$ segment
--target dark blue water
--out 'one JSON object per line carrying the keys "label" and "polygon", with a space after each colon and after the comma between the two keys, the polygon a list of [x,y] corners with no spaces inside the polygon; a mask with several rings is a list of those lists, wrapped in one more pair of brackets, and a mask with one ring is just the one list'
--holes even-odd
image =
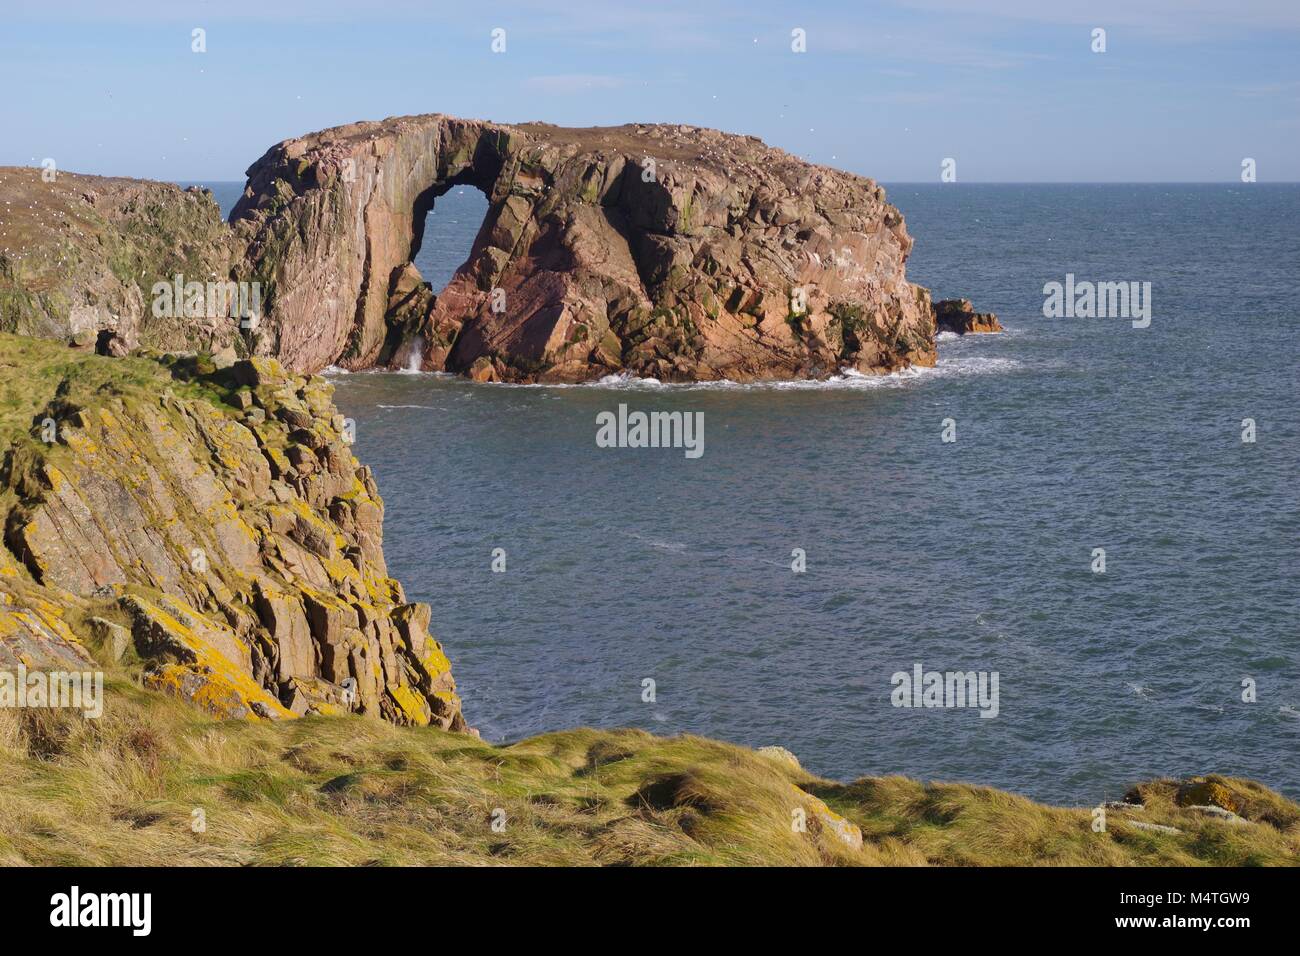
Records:
{"label": "dark blue water", "polygon": [[[1213,771],[1245,775],[1300,797],[1300,499],[1296,301],[1300,275],[1300,188],[1293,186],[962,186],[894,186],[889,189],[917,242],[908,275],[943,296],[963,295],[1000,314],[1007,333],[941,342],[938,369],[884,378],[770,387],[620,385],[568,388],[479,385],[427,375],[340,374],[336,400],[358,423],[357,455],[374,467],[386,502],[386,557],[412,598],[433,604],[433,627],[452,658],[469,720],[493,741],[583,724],[705,734],[750,745],[784,744],[814,771],[837,778],[890,773],[992,784],[1046,800],[1082,805],[1117,796],[1137,779]],[[1152,282],[1151,327],[1135,330],[1127,319],[1043,319],[1043,284],[1070,272],[1080,279]],[[706,453],[595,447],[595,416],[624,402],[634,409],[703,411]],[[901,709],[890,706],[891,674],[924,668],[999,672],[999,716],[982,720],[975,709]],[[433,215],[460,219],[425,238],[423,274],[445,279],[464,256],[481,217],[481,196],[445,197]],[[807,551],[807,573],[790,571],[793,548]],[[1241,442],[1242,418],[1257,421],[1257,442]],[[1106,549],[1106,573],[1090,571],[1093,548]],[[944,418],[956,420],[957,442],[939,440]],[[506,573],[491,572],[494,548],[506,550]],[[1244,678],[1256,682],[1258,701],[1242,702]],[[655,681],[656,701],[642,701],[644,680]]]}

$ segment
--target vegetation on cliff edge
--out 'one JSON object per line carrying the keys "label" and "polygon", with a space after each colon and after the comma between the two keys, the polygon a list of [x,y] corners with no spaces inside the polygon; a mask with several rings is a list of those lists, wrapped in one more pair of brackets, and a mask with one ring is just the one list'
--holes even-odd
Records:
{"label": "vegetation on cliff edge", "polygon": [[[841,784],[814,777],[787,759],[692,736],[661,738],[637,730],[576,730],[547,734],[507,746],[492,746],[465,734],[392,725],[364,717],[316,717],[280,722],[217,721],[117,676],[110,683],[104,716],[95,722],[63,711],[0,711],[0,865],[406,865],[412,864],[645,865],[1294,865],[1300,862],[1300,807],[1254,783],[1217,777],[1206,789],[1232,796],[1244,820],[1234,822],[1176,804],[1175,781],[1158,781],[1141,787],[1145,810],[1109,809],[1106,831],[1094,833],[1092,810],[1048,807],[993,788],[886,777]],[[864,836],[860,849],[847,843],[838,828],[845,821]],[[1177,832],[1136,827],[1135,822],[1175,828]],[[801,811],[808,824],[802,832],[792,824]]]}

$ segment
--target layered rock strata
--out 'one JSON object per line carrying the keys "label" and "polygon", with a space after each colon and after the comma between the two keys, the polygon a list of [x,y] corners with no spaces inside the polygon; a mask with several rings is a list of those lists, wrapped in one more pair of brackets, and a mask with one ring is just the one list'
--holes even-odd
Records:
{"label": "layered rock strata", "polygon": [[[341,127],[280,143],[250,168],[246,194],[231,216],[236,227],[253,233],[244,266],[273,288],[263,346],[295,368],[399,364],[513,381],[576,381],[622,372],[671,380],[788,378],[831,374],[845,367],[880,373],[935,360],[929,292],[906,281],[903,265],[913,244],[900,215],[872,180],[805,162],[750,138],[692,127],[639,125],[572,130],[543,124],[507,126],[433,114]],[[421,288],[410,263],[420,245],[424,216],[440,194],[463,183],[483,190],[490,206],[469,258],[443,293]]]}
{"label": "layered rock strata", "polygon": [[382,549],[382,504],[369,469],[359,465],[348,443],[350,427],[333,406],[328,383],[289,374],[275,360],[255,359],[220,368],[210,360],[79,357],[51,343],[0,336],[0,372],[25,382],[31,426],[12,428],[0,475],[4,544],[0,551],[0,666],[59,667],[86,663],[92,648],[102,664],[139,658],[145,685],[194,701],[220,716],[282,718],[316,712],[355,711],[402,723],[465,729],[448,660],[428,631],[429,607],[407,602],[399,583],[387,576]]}

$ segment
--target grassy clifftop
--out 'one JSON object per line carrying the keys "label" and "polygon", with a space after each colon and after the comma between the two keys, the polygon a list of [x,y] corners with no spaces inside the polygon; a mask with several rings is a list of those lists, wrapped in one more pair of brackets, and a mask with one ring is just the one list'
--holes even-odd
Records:
{"label": "grassy clifftop", "polygon": [[[1300,807],[1256,784],[1222,777],[1186,786],[1163,780],[1137,787],[1146,809],[1109,809],[1104,832],[1094,832],[1092,810],[1047,807],[996,789],[960,784],[924,784],[900,777],[868,778],[847,785],[816,778],[786,758],[695,737],[657,738],[641,731],[580,729],[548,734],[503,747],[434,728],[401,727],[360,717],[315,717],[283,722],[218,721],[117,678],[98,722],[54,711],[0,712],[0,864],[366,865],[448,864],[883,865],[1294,865],[1300,863]],[[1208,798],[1235,805],[1240,820],[1178,805]]]}

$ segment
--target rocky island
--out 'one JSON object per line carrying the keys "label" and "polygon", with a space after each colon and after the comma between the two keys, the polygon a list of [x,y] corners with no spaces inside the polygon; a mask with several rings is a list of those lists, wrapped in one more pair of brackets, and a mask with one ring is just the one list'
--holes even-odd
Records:
{"label": "rocky island", "polygon": [[[826,377],[847,368],[870,374],[935,363],[936,316],[927,290],[906,281],[905,263],[913,243],[901,215],[873,180],[806,162],[749,137],[672,124],[572,129],[537,123],[512,126],[432,114],[353,124],[281,142],[250,167],[245,193],[225,226],[210,196],[161,184],[60,174],[49,183],[34,169],[0,169],[0,198],[9,214],[0,243],[0,297],[4,329],[95,342],[114,348],[201,349],[275,358],[293,372],[394,366],[458,372],[481,380],[571,382],[624,373],[670,381]],[[420,247],[425,216],[440,195],[457,185],[471,185],[486,194],[490,206],[467,261],[444,291],[432,290],[411,263]],[[176,277],[191,282],[258,283],[260,313],[241,324],[219,309],[157,316],[149,290]]]}
{"label": "rocky island", "polygon": [[[1092,808],[1050,808],[989,788],[871,776],[846,785],[815,777],[779,746],[755,751],[694,737],[660,738],[638,731],[573,730],[494,747],[470,733],[428,605],[409,602],[383,561],[381,500],[373,474],[352,455],[350,429],[316,370],[414,364],[496,381],[580,381],[620,371],[670,380],[783,378],[934,364],[936,330],[996,332],[997,322],[962,300],[932,308],[929,293],[903,277],[911,240],[900,216],[871,180],[804,163],[749,138],[673,125],[573,131],[539,124],[508,126],[433,115],[357,124],[280,143],[256,163],[229,226],[207,193],[140,181],[0,169],[0,518],[0,672],[96,670],[106,677],[107,702],[98,720],[69,709],[0,706],[0,771],[6,780],[0,858],[5,864],[298,863],[1262,864],[1300,859],[1300,807],[1255,783],[1215,775],[1142,784],[1108,808],[1110,826],[1097,832]],[[437,295],[411,266],[429,204],[457,183],[480,187],[491,201],[469,261]],[[259,283],[255,315],[174,308],[190,284]],[[152,308],[155,289],[180,277],[170,310]],[[196,807],[214,824],[200,832],[190,825]]]}

